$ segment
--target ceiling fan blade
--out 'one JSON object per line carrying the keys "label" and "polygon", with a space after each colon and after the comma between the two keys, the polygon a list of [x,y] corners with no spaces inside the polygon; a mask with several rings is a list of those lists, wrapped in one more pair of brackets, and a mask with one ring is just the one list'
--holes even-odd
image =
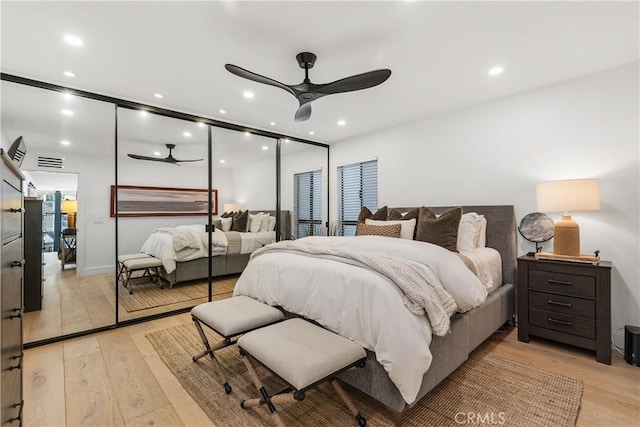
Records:
{"label": "ceiling fan blade", "polygon": [[175,161],[176,163],[181,162],[195,162],[205,160],[203,159],[184,160],[181,160],[175,159]]}
{"label": "ceiling fan blade", "polygon": [[277,87],[282,89],[286,91],[295,96],[295,92],[288,86],[282,83],[272,79],[252,72],[237,66],[230,64],[226,64],[225,67],[231,73],[243,78],[251,80],[256,82],[265,84]]}
{"label": "ceiling fan blade", "polygon": [[306,103],[301,105],[300,105],[299,109],[296,111],[295,116],[295,121],[304,121],[308,120],[311,114],[311,105],[310,103]]}
{"label": "ceiling fan blade", "polygon": [[318,85],[314,88],[314,92],[324,95],[346,92],[355,91],[370,88],[380,84],[387,80],[391,74],[391,70],[387,69],[380,69],[348,77],[326,84]]}
{"label": "ceiling fan blade", "polygon": [[162,158],[145,156],[134,154],[126,154],[130,157],[134,159],[142,160],[153,161],[166,162],[166,158]]}

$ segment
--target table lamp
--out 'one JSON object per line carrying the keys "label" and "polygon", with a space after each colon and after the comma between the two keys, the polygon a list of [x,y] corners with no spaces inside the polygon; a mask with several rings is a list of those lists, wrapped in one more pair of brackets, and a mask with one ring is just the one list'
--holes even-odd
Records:
{"label": "table lamp", "polygon": [[77,200],[63,200],[61,203],[61,212],[66,213],[67,215],[67,227],[70,229],[75,229],[76,227]]}
{"label": "table lamp", "polygon": [[238,203],[226,203],[223,205],[224,211],[225,212],[234,212],[241,211],[242,209],[242,205]]}
{"label": "table lamp", "polygon": [[536,192],[537,200],[537,211],[564,212],[560,220],[555,223],[554,230],[553,255],[576,257],[580,257],[580,237],[579,226],[572,218],[568,211],[595,211],[600,210],[599,180],[595,179],[578,179],[574,180],[567,180],[546,182],[537,184]]}

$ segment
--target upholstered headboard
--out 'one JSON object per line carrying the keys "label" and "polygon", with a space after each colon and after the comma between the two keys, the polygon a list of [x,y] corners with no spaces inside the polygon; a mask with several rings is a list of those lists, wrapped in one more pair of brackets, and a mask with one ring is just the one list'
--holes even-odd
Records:
{"label": "upholstered headboard", "polygon": [[[503,283],[510,283],[515,285],[516,281],[517,249],[516,223],[515,216],[514,207],[510,205],[498,205],[494,206],[489,205],[485,206],[462,206],[464,213],[473,212],[484,215],[487,221],[487,246],[495,249],[500,253],[502,260],[502,271]],[[453,207],[429,207],[435,214],[439,214]],[[394,208],[404,212],[413,208]]]}
{"label": "upholstered headboard", "polygon": [[[285,239],[291,235],[291,212],[288,210],[280,210],[280,230],[281,240]],[[262,212],[267,213],[272,216],[276,217],[276,210],[249,210],[250,214],[256,214]]]}

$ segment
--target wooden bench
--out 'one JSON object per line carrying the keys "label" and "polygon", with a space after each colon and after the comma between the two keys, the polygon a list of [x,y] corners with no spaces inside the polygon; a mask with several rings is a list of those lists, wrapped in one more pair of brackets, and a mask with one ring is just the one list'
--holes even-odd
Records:
{"label": "wooden bench", "polygon": [[[277,426],[285,426],[274,406],[279,403],[290,403],[303,400],[307,391],[326,381],[330,381],[334,389],[361,427],[366,426],[366,420],[360,414],[335,377],[348,369],[365,366],[366,351],[359,345],[345,338],[302,319],[291,319],[247,333],[238,340],[238,346],[248,371],[261,396],[256,398],[242,401],[240,407],[245,408],[266,404]],[[252,363],[257,362],[285,381],[291,388],[270,397],[263,385]]]}
{"label": "wooden bench", "polygon": [[[162,289],[163,287],[162,282],[158,273],[158,268],[162,266],[162,262],[158,259],[149,255],[141,253],[136,254],[122,255],[118,257],[118,270],[117,281],[122,281],[124,287],[128,289],[130,295],[133,293],[131,280],[147,277],[152,281],[158,280]],[[142,274],[137,276],[131,276],[137,272],[142,272]]]}
{"label": "wooden bench", "polygon": [[[192,318],[205,347],[204,351],[192,357],[194,362],[208,354],[209,354],[219,375],[223,381],[223,386],[227,394],[231,393],[232,389],[228,382],[220,364],[214,354],[216,350],[235,344],[232,338],[261,327],[273,324],[284,319],[282,311],[253,299],[245,296],[237,296],[232,298],[200,304],[191,310]],[[223,337],[221,341],[210,345],[201,325],[202,323]]]}

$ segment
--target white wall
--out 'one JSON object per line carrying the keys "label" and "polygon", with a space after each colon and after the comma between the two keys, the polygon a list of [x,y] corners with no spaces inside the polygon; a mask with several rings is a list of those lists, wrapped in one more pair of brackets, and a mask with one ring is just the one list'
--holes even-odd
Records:
{"label": "white wall", "polygon": [[[493,101],[333,144],[331,148],[331,201],[337,200],[335,165],[365,160],[378,156],[379,204],[393,206],[500,204],[514,205],[517,222],[528,213],[536,211],[535,187],[538,182],[574,178],[599,178],[601,187],[601,211],[573,213],[573,217],[581,225],[582,253],[590,253],[599,248],[601,259],[612,261],[612,326],[613,330],[626,324],[640,325],[639,214],[639,153],[638,62],[558,84]],[[534,249],[532,244],[519,237],[519,256]],[[551,218],[558,219],[560,214],[553,213]],[[333,208],[332,219],[338,218]]]}

